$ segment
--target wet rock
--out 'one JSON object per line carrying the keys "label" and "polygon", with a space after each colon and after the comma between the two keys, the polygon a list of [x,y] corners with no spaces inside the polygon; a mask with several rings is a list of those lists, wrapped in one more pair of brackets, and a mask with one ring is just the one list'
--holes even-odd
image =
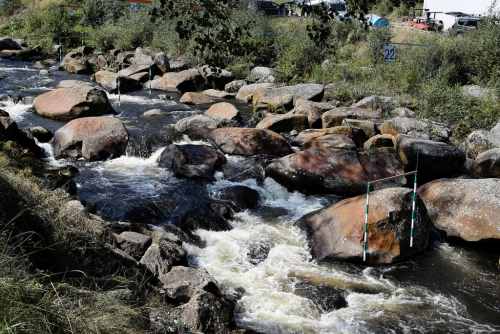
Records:
{"label": "wet rock", "polygon": [[23,39],[13,39],[14,42],[18,44],[21,48],[27,48],[27,45],[25,40]]}
{"label": "wet rock", "polygon": [[302,150],[306,150],[316,148],[331,148],[352,150],[356,150],[356,146],[353,140],[348,137],[343,135],[331,134],[325,134],[325,135],[314,138],[307,141],[302,145]]}
{"label": "wet rock", "polygon": [[224,102],[220,102],[222,103],[217,103],[211,106],[203,115],[208,116],[218,120],[230,120],[241,121],[241,115],[234,105]]}
{"label": "wet rock", "polygon": [[268,256],[271,249],[271,245],[261,243],[257,243],[250,246],[249,252],[247,254],[247,258],[249,262],[255,265],[257,265],[261,262],[265,260]]}
{"label": "wet rock", "polygon": [[221,128],[211,132],[208,138],[224,153],[233,155],[243,155],[247,156],[260,154],[279,155],[290,153],[291,149],[290,147],[283,137],[276,133],[269,130],[248,128]]}
{"label": "wet rock", "polygon": [[179,222],[180,228],[191,238],[196,240],[198,238],[192,233],[198,229],[202,229],[212,231],[227,231],[232,229],[232,227],[226,219],[218,211],[211,207],[211,202],[188,211],[183,214]]}
{"label": "wet rock", "polygon": [[118,87],[121,93],[137,90],[141,90],[142,86],[140,82],[129,77],[122,77],[115,73],[111,72],[107,72],[108,74],[102,76],[98,82],[107,92],[115,94],[118,93]]}
{"label": "wet rock", "polygon": [[386,122],[379,126],[380,132],[383,134],[389,134],[395,136],[399,134],[405,134],[411,136],[428,140],[443,142],[447,141],[452,132],[444,123],[439,123],[424,119],[420,120],[411,118],[399,118],[399,117]]}
{"label": "wet rock", "polygon": [[176,132],[188,135],[191,139],[198,140],[206,140],[211,132],[217,128],[217,121],[211,118],[205,116],[199,115],[195,115],[182,119],[175,124],[175,128]]}
{"label": "wet rock", "polygon": [[303,100],[299,99],[300,100],[295,101],[295,106],[296,108],[302,106],[309,106],[314,108],[321,114],[322,114],[327,111],[337,108],[340,104],[340,102],[338,101],[322,102],[316,102],[307,100]]}
{"label": "wet rock", "polygon": [[253,100],[254,92],[259,89],[269,88],[270,87],[274,87],[274,85],[269,83],[264,83],[260,84],[257,84],[245,85],[240,88],[237,93],[236,98],[245,102],[249,102]]}
{"label": "wet rock", "polygon": [[[316,148],[303,151],[283,157],[267,166],[266,171],[266,176],[271,177],[290,191],[297,190],[306,193],[325,193],[348,194],[357,194],[365,192],[370,171],[370,159],[366,154],[353,152],[352,150]],[[371,180],[377,180],[404,173],[403,166],[394,153],[371,154]],[[379,189],[402,186],[406,184],[406,177],[379,182],[375,184],[374,188]]]}
{"label": "wet rock", "polygon": [[92,161],[116,158],[124,154],[128,143],[128,134],[123,124],[119,119],[110,117],[88,117],[73,120],[55,132],[52,144],[55,158],[66,157],[76,159],[82,157],[87,160]]}
{"label": "wet rock", "polygon": [[10,114],[9,113],[5,111],[0,109],[0,117],[10,117]]}
{"label": "wet rock", "polygon": [[14,120],[9,117],[0,117],[0,139],[5,140],[3,141],[12,140],[17,136],[18,128],[17,124]]}
{"label": "wet rock", "polygon": [[201,73],[206,79],[208,87],[213,87],[219,89],[224,89],[226,85],[234,80],[235,78],[234,74],[226,70],[221,69],[217,67],[213,67],[208,65],[204,65],[199,69]]}
{"label": "wet rock", "polygon": [[98,116],[115,112],[110,103],[105,92],[97,88],[85,86],[80,86],[71,88],[61,88],[39,95],[34,101],[33,108],[36,113],[42,116],[58,119],[68,120],[80,117]]}
{"label": "wet rock", "polygon": [[53,137],[53,133],[43,127],[39,126],[34,126],[36,127],[32,127],[28,128],[28,130],[32,135],[34,137],[40,142],[43,143],[49,142]]}
{"label": "wet rock", "polygon": [[253,68],[247,79],[249,81],[254,82],[266,76],[275,74],[275,72],[273,69],[265,67],[257,67]]}
{"label": "wet rock", "polygon": [[[410,256],[425,250],[428,244],[431,223],[425,206],[421,200],[417,198],[413,247],[410,247],[413,190],[408,188],[391,188],[372,192],[370,196],[370,209],[368,219],[367,248],[367,258],[365,263],[372,265],[387,265],[401,261]],[[356,197],[347,199],[323,209],[308,214],[298,220],[294,225],[306,232],[311,244],[311,252],[314,258],[320,261],[337,260],[353,262],[363,262],[363,247],[366,204],[366,195],[361,195]]]}
{"label": "wet rock", "polygon": [[367,151],[371,149],[369,148],[376,147],[394,147],[395,138],[391,135],[385,134],[383,135],[377,135],[371,138],[364,143],[363,148],[363,149]]}
{"label": "wet rock", "polygon": [[209,96],[209,97],[222,98],[230,98],[235,97],[235,94],[226,92],[227,91],[222,91],[211,89],[204,91],[203,94]]}
{"label": "wet rock", "polygon": [[170,61],[167,55],[163,52],[158,52],[154,57],[154,62],[159,69],[162,73],[165,73],[170,71]]}
{"label": "wet rock", "polygon": [[412,170],[415,170],[418,156],[419,167],[418,167],[419,173],[434,178],[445,177],[450,176],[460,171],[465,162],[465,153],[459,149],[443,143],[427,140],[417,138],[406,135],[397,135],[396,140],[395,147],[402,162]]}
{"label": "wet rock", "polygon": [[408,118],[415,117],[417,113],[408,108],[402,107],[394,109],[390,113],[390,115],[394,117],[406,117]]}
{"label": "wet rock", "polygon": [[223,154],[219,152],[215,149],[209,146],[203,145],[178,145],[172,144],[163,151],[159,159],[159,166],[170,169],[174,172],[176,177],[198,178],[210,180],[210,181],[214,180],[214,172],[222,167],[226,160]]}
{"label": "wet rock", "polygon": [[154,276],[158,278],[161,283],[168,284],[164,276],[170,271],[173,266],[188,266],[187,255],[186,251],[182,247],[181,243],[168,238],[162,237],[158,242],[150,245],[140,260],[140,263],[144,265]]}
{"label": "wet rock", "polygon": [[369,96],[352,105],[352,108],[356,108],[365,109],[376,111],[383,113],[386,109],[384,104],[381,99],[377,96]]}
{"label": "wet rock", "polygon": [[486,177],[500,177],[500,148],[495,148],[497,149],[492,149],[485,152],[477,156],[476,161],[475,172],[480,175]]}
{"label": "wet rock", "polygon": [[134,232],[123,232],[118,236],[116,237],[116,241],[120,248],[126,252],[137,260],[140,260],[150,246],[152,242],[151,238],[142,234]]}
{"label": "wet rock", "polygon": [[459,147],[464,150],[470,151],[475,154],[480,154],[491,149],[495,148],[500,147],[500,135],[491,132],[486,130],[478,130],[480,131],[475,131],[471,133],[465,141]]}
{"label": "wet rock", "polygon": [[366,137],[370,138],[376,135],[378,131],[378,130],[374,122],[369,120],[360,120],[344,119],[342,123],[343,126],[356,127],[361,129],[365,133]]}
{"label": "wet rock", "polygon": [[295,293],[300,296],[312,300],[321,313],[328,313],[348,306],[347,302],[344,297],[344,292],[340,288],[332,286],[324,285],[315,285],[304,283],[298,283],[295,288]]}
{"label": "wet rock", "polygon": [[238,93],[239,89],[242,87],[247,85],[247,82],[244,80],[235,80],[225,85],[224,90],[228,93]]}
{"label": "wet rock", "polygon": [[[164,74],[161,78],[153,80],[151,84],[152,89],[170,91],[183,93],[186,92],[192,92],[202,90],[206,85],[206,80],[197,69],[190,69],[185,71],[177,72],[171,72]],[[149,86],[148,82],[144,85],[147,89]]]}
{"label": "wet rock", "polygon": [[[418,189],[418,194],[424,202],[433,225],[441,231],[445,231],[448,237],[458,237],[466,241],[475,242],[483,240],[500,240],[500,226],[497,222],[500,215],[500,179],[441,179],[425,184]],[[492,251],[496,251],[499,248],[495,247]]]}
{"label": "wet rock", "polygon": [[45,170],[43,173],[44,183],[44,187],[50,190],[61,189],[67,193],[71,195],[76,195],[77,189],[76,183],[71,179],[78,173],[78,169],[70,165],[62,167],[57,167],[45,166]]}
{"label": "wet rock", "polygon": [[251,179],[256,180],[258,184],[264,181],[264,169],[260,165],[251,163],[245,164],[238,163],[236,164],[231,164],[227,163],[229,164],[224,165],[222,170],[224,179],[233,182],[240,183],[246,180]]}
{"label": "wet rock", "polygon": [[15,136],[17,141],[23,148],[28,149],[36,155],[36,156],[41,157],[42,155],[42,150],[37,144],[35,138],[28,129],[22,128],[17,131],[17,132]]}
{"label": "wet rock", "polygon": [[155,118],[168,116],[169,115],[160,109],[152,109],[139,114],[139,117],[144,118]]}
{"label": "wet rock", "polygon": [[11,38],[6,37],[4,38],[0,38],[0,51],[5,50],[21,50],[22,48]]}
{"label": "wet rock", "polygon": [[254,208],[258,205],[260,198],[259,193],[255,190],[251,188],[244,186],[237,185],[225,188],[216,192],[215,197],[229,202],[232,208],[237,212],[245,210]]}
{"label": "wet rock", "polygon": [[344,120],[345,119],[370,120],[379,119],[381,115],[380,111],[375,111],[364,109],[348,107],[346,108],[339,108],[328,111],[322,114],[322,127],[327,128],[341,126]]}
{"label": "wet rock", "polygon": [[289,132],[294,130],[299,132],[308,128],[309,128],[309,123],[308,119],[306,115],[300,115],[285,114],[281,115],[276,115],[270,116],[265,118],[256,125],[256,129],[265,129],[280,133],[283,132]]}
{"label": "wet rock", "polygon": [[293,104],[298,100],[309,100],[318,102],[322,99],[324,92],[324,86],[319,84],[300,84],[293,86],[288,86],[276,88],[270,87],[264,88],[260,88],[256,89],[253,95],[253,104],[256,105],[264,103],[268,100],[272,98],[284,97],[289,95],[293,95]]}
{"label": "wet rock", "polygon": [[320,112],[314,107],[310,105],[306,104],[301,104],[289,112],[289,114],[304,115],[306,115],[308,119],[308,123],[310,128],[321,128],[322,126],[322,121]]}
{"label": "wet rock", "polygon": [[194,105],[203,104],[207,104],[214,103],[214,102],[211,98],[206,95],[199,93],[191,92],[187,92],[181,97],[180,102],[186,104],[196,104]]}
{"label": "wet rock", "polygon": [[[225,294],[223,289],[204,269],[200,269],[185,267],[173,267],[171,271],[165,275],[165,279],[168,283],[163,287],[166,289],[168,297],[178,305],[169,310],[168,314],[154,315],[152,320],[153,326],[164,332],[168,330],[185,331],[200,326],[203,333],[209,334],[224,333],[228,332],[235,327],[234,312],[234,304],[229,301]],[[175,328],[170,328],[167,324],[174,324]],[[182,320],[174,323],[178,319]]]}

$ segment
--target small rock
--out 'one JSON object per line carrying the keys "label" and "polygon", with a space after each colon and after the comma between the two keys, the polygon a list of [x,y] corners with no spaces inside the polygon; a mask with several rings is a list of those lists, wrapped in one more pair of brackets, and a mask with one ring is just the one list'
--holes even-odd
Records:
{"label": "small rock", "polygon": [[217,119],[221,119],[241,121],[241,115],[234,105],[229,103],[223,102],[221,103],[217,103],[211,106],[203,115]]}
{"label": "small rock", "polygon": [[117,242],[120,248],[136,259],[136,260],[140,260],[150,246],[152,242],[151,238],[142,234],[134,232],[122,232],[116,239]]}

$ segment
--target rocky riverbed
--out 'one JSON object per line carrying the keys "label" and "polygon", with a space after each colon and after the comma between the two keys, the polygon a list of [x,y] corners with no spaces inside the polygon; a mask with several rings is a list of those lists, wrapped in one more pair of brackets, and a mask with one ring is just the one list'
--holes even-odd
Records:
{"label": "rocky riverbed", "polygon": [[[211,316],[209,333],[239,327],[266,333],[477,332],[500,332],[500,291],[498,287],[498,206],[496,130],[473,133],[460,149],[447,144],[451,132],[448,125],[412,118],[415,114],[401,99],[371,96],[349,107],[339,107],[338,101],[327,101],[328,89],[319,84],[275,88],[270,77],[271,71],[255,70],[250,81],[234,81],[232,75],[213,68],[170,71],[163,56],[156,54],[149,60],[155,65],[152,100],[146,91],[137,90],[133,80],[148,88],[149,68],[140,52],[129,56],[127,77],[131,88],[119,97],[116,93],[117,75],[97,72],[93,76],[67,73],[78,66],[78,52],[67,56],[61,71],[49,64],[52,76],[41,75],[31,62],[2,60],[0,91],[2,95],[2,129],[4,136],[16,125],[20,128],[45,127],[55,138],[40,139],[36,131],[30,130],[43,150],[46,163],[51,166],[74,165],[79,171],[73,178],[79,198],[96,206],[98,215],[118,225],[116,249],[152,272],[177,304],[175,316],[193,320],[188,311],[206,297],[219,308]],[[413,179],[401,177],[379,183],[372,189],[368,239],[368,262],[362,261],[366,182],[414,171],[419,156],[419,184],[414,248],[409,247]],[[475,160],[466,159],[465,148],[474,148],[479,154]],[[183,290],[175,283],[190,277],[191,285]],[[161,326],[162,314],[151,316],[153,326]],[[183,265],[201,269],[196,275]],[[256,121],[252,119],[257,113],[267,117]],[[135,234],[118,234],[123,230],[133,230]],[[215,88],[205,94],[197,94],[206,88]],[[164,236],[162,242],[154,232]]]}

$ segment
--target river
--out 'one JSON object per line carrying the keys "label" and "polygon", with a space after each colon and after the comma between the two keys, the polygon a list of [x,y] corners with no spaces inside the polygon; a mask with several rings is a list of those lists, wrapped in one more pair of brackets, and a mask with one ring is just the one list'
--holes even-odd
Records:
{"label": "river", "polygon": [[[228,185],[242,184],[257,190],[262,198],[258,208],[236,213],[231,221],[233,230],[223,232],[197,230],[201,243],[184,245],[189,254],[191,266],[203,267],[225,287],[227,293],[238,299],[235,317],[239,326],[267,333],[485,333],[500,332],[500,271],[498,267],[498,254],[492,254],[461,244],[433,241],[426,251],[402,263],[384,267],[368,267],[342,263],[320,264],[312,260],[305,235],[292,225],[300,216],[343,199],[336,196],[306,196],[297,192],[291,193],[271,179],[263,177],[263,168],[270,162],[268,158],[227,156],[230,169],[252,170],[261,177],[241,181],[235,179],[227,172],[216,172],[216,182],[176,179],[169,171],[159,168],[156,161],[163,148],[172,143],[185,143],[191,140],[175,133],[173,126],[179,120],[190,115],[201,114],[208,106],[188,107],[179,103],[180,94],[169,94],[173,100],[161,100],[156,97],[164,92],[155,92],[151,101],[146,90],[120,96],[120,104],[117,95],[108,94],[110,101],[130,134],[130,142],[126,155],[110,161],[89,163],[82,161],[72,162],[80,171],[75,178],[79,196],[84,200],[96,203],[100,216],[113,221],[138,221],[159,227],[176,224],[183,213],[212,200],[214,192]],[[0,64],[0,72],[5,78],[0,81],[0,94],[31,96],[50,91],[59,80],[89,80],[89,76],[73,75],[51,68],[52,76],[39,76],[38,70],[30,70],[31,63],[2,60]],[[39,117],[30,112],[31,104],[19,104],[6,100],[0,109],[7,111],[20,127],[40,125],[54,132],[65,123]],[[137,117],[142,112],[156,108],[168,111],[169,117],[149,119]],[[230,99],[243,114],[245,121],[251,113],[251,107]],[[69,164],[65,161],[56,161],[50,155],[49,145],[42,145],[47,152],[47,164]],[[339,295],[346,299],[345,307],[337,309],[332,307]]]}

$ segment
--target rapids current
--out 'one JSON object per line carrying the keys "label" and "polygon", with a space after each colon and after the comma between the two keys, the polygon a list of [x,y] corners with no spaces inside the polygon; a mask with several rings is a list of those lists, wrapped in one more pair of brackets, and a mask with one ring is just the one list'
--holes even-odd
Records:
{"label": "rapids current", "polygon": [[[306,196],[297,192],[291,193],[271,179],[258,177],[238,182],[224,172],[216,173],[216,182],[176,179],[170,172],[158,166],[157,159],[166,145],[173,143],[184,143],[190,140],[175,133],[172,127],[179,119],[203,112],[208,106],[188,107],[178,102],[180,95],[171,93],[173,100],[158,100],[156,91],[150,101],[147,92],[139,91],[120,96],[108,94],[110,101],[130,134],[130,143],[125,156],[104,162],[72,162],[80,171],[75,178],[80,198],[97,204],[99,214],[110,220],[141,220],[161,228],[167,224],[175,224],[184,212],[210,201],[214,192],[228,185],[242,184],[257,190],[262,198],[258,208],[236,213],[231,221],[233,230],[223,232],[197,230],[201,245],[183,244],[190,256],[190,265],[204,268],[225,286],[226,292],[237,299],[236,319],[239,326],[267,333],[485,333],[500,332],[500,293],[498,256],[465,246],[434,241],[426,251],[402,263],[385,267],[367,267],[342,263],[320,264],[311,259],[306,238],[293,224],[302,215],[338,201],[340,196]],[[90,80],[87,76],[73,75],[51,68],[52,76],[38,76],[38,70],[30,70],[31,63],[0,61],[0,72],[5,78],[0,81],[0,94],[35,96],[52,89],[59,80]],[[35,116],[30,110],[31,105],[5,100],[0,108],[8,112],[20,127],[40,125],[55,132],[65,123]],[[248,158],[227,156],[230,168],[256,171],[262,175],[263,168],[269,161],[264,158]],[[139,113],[156,108],[168,112],[168,117],[151,119],[138,118]],[[70,162],[54,160],[49,144],[43,144],[47,164],[64,165]],[[228,101],[235,104],[247,120],[251,112],[250,106],[233,101]],[[332,306],[339,294],[345,299],[346,305],[338,309]]]}

